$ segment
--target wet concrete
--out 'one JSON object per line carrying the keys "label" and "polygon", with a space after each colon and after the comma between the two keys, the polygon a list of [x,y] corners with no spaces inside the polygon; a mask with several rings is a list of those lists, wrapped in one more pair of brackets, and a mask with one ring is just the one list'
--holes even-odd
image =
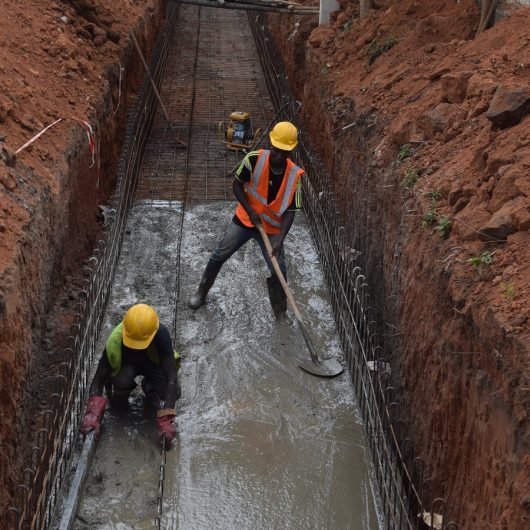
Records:
{"label": "wet concrete", "polygon": [[[186,307],[186,299],[198,282],[207,258],[232,216],[235,204],[224,202],[195,206],[185,212],[180,243],[180,202],[138,202],[131,213],[100,344],[101,351],[107,335],[129,306],[140,301],[152,304],[171,331],[183,359],[180,377],[184,394],[178,404],[178,444],[167,454],[161,527],[187,529],[378,529],[378,525],[370,478],[369,453],[347,373],[333,380],[315,378],[299,369],[296,362],[309,357],[302,337],[295,325],[287,328],[275,323],[268,300],[265,279],[268,272],[256,242],[250,242],[226,263],[209,295],[207,304],[195,312]],[[130,399],[128,410],[108,409],[105,418],[105,431],[99,441],[75,529],[151,529],[156,516],[160,458],[153,411],[145,407],[140,389]],[[303,214],[298,215],[286,242],[289,278],[295,297],[318,350],[340,357],[340,349],[323,279]]]}

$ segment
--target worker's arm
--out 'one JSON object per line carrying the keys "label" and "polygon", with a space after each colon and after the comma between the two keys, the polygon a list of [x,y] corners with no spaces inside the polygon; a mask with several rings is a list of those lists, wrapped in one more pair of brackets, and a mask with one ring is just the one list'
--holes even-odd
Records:
{"label": "worker's arm", "polygon": [[174,409],[176,401],[180,396],[180,388],[178,382],[178,376],[177,363],[175,359],[170,334],[166,327],[161,324],[154,339],[160,361],[160,365],[165,375],[167,383],[165,398],[163,407],[166,409]]}
{"label": "worker's arm", "polygon": [[287,210],[282,217],[281,222],[281,226],[280,237],[275,242],[272,248],[272,255],[276,257],[279,255],[282,246],[285,238],[287,235],[293,223],[295,215],[296,210]]}
{"label": "worker's arm", "polygon": [[107,358],[106,349],[100,359],[100,360],[94,377],[89,390],[89,396],[102,396],[105,384],[109,379],[111,375],[111,368]]}
{"label": "worker's arm", "polygon": [[80,430],[84,437],[93,430],[97,439],[100,435],[101,431],[101,423],[107,403],[107,399],[102,396],[104,387],[111,374],[111,369],[107,357],[105,350],[100,360],[95,375],[89,390],[89,397],[87,402],[86,411],[81,424]]}
{"label": "worker's arm", "polygon": [[241,204],[247,213],[253,225],[261,224],[261,220],[259,216],[256,211],[252,208],[248,202],[244,188],[244,183],[236,177],[233,183],[233,188],[234,194],[239,203]]}
{"label": "worker's arm", "polygon": [[166,450],[170,449],[176,437],[176,427],[174,423],[175,415],[175,405],[176,401],[180,396],[180,387],[178,383],[178,374],[177,363],[174,354],[171,338],[167,329],[164,325],[161,324],[154,338],[154,343],[157,349],[160,361],[160,365],[166,378],[167,383],[165,399],[157,413],[157,428],[159,439],[164,445]]}
{"label": "worker's arm", "polygon": [[259,153],[258,151],[252,151],[246,155],[236,172],[233,184],[233,190],[237,200],[243,207],[247,213],[253,225],[260,224],[261,220],[256,211],[252,208],[248,202],[244,188],[244,184],[250,181]]}

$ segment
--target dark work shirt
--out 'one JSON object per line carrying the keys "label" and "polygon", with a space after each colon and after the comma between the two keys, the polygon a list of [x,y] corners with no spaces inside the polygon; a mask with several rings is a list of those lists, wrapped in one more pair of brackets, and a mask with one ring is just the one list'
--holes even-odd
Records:
{"label": "dark work shirt", "polygon": [[[249,182],[258,159],[259,153],[258,151],[252,151],[248,153],[236,172],[235,177],[240,181],[244,183]],[[269,204],[275,200],[282,184],[285,172],[278,174],[273,173],[269,166],[269,184],[267,202]],[[296,194],[300,192],[300,184],[299,184],[292,201],[287,210],[297,211],[299,209],[296,205]],[[242,223],[235,214],[232,221],[240,227],[255,230],[254,227],[249,228]]]}

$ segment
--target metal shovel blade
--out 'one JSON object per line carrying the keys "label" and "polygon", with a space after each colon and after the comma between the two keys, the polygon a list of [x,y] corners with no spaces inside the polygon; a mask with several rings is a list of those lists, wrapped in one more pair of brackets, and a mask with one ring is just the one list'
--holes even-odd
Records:
{"label": "metal shovel blade", "polygon": [[304,361],[299,364],[300,368],[310,374],[322,377],[326,377],[330,378],[335,377],[341,374],[344,370],[342,366],[338,360],[333,358],[327,358],[329,359],[320,360],[316,362]]}

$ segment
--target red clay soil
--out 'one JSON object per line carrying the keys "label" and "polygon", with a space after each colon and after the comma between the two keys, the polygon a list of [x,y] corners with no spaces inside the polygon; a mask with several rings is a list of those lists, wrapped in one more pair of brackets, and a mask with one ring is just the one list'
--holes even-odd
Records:
{"label": "red clay soil", "polygon": [[428,0],[378,1],[367,17],[359,20],[357,3],[343,1],[330,26],[317,28],[313,20],[280,24],[277,16],[271,16],[276,41],[287,61],[289,79],[302,105],[302,120],[332,175],[347,226],[363,223],[363,235],[357,243],[381,319],[380,334],[393,369],[398,394],[408,426],[404,435],[413,438],[417,452],[427,464],[424,496],[428,502],[438,495],[448,500],[448,511],[463,529],[501,529],[530,528],[530,192],[530,8],[524,8],[474,38],[481,17],[475,0]]}
{"label": "red clay soil", "polygon": [[[67,290],[74,288],[84,262],[94,248],[99,229],[96,219],[99,205],[107,201],[115,182],[116,163],[128,105],[145,73],[127,34],[133,27],[141,44],[148,47],[153,43],[164,14],[164,1],[108,0],[3,0],[0,21],[0,412],[0,521],[12,497],[15,485],[22,481],[21,467],[27,467],[27,454],[31,449],[31,423],[41,396],[36,390],[47,375],[45,334],[53,336],[57,329],[67,330],[72,320],[75,295]],[[14,152],[45,127],[61,118],[60,122],[15,157]],[[92,126],[95,151],[92,157],[83,120]],[[59,303],[58,320],[46,319],[48,311],[57,311]]]}
{"label": "red clay soil", "polygon": [[[530,408],[530,264],[530,117],[524,103],[530,84],[530,8],[524,8],[474,39],[480,16],[475,0],[378,0],[378,8],[359,21],[357,2],[343,1],[329,28],[316,28],[316,19],[271,16],[277,43],[285,55],[292,88],[303,101],[302,120],[333,176],[347,223],[363,225],[358,244],[381,321],[381,334],[408,425],[406,434],[415,440],[417,453],[427,462],[425,497],[446,496],[451,515],[463,529],[512,529],[530,527],[530,442],[528,412]],[[108,0],[3,0],[0,28],[0,484],[0,517],[18,480],[31,425],[31,373],[46,365],[39,354],[45,333],[68,324],[72,302],[60,285],[74,277],[97,240],[96,206],[105,203],[112,189],[118,148],[127,106],[143,74],[127,36],[133,26],[147,48],[154,40],[154,30],[163,15],[162,1]],[[17,156],[15,164],[11,154],[42,128],[60,118],[65,118]],[[86,120],[94,127],[97,151],[93,166],[84,128],[75,120]],[[46,322],[46,313],[62,299],[64,308],[57,321]],[[124,68],[120,91],[120,65]]]}

